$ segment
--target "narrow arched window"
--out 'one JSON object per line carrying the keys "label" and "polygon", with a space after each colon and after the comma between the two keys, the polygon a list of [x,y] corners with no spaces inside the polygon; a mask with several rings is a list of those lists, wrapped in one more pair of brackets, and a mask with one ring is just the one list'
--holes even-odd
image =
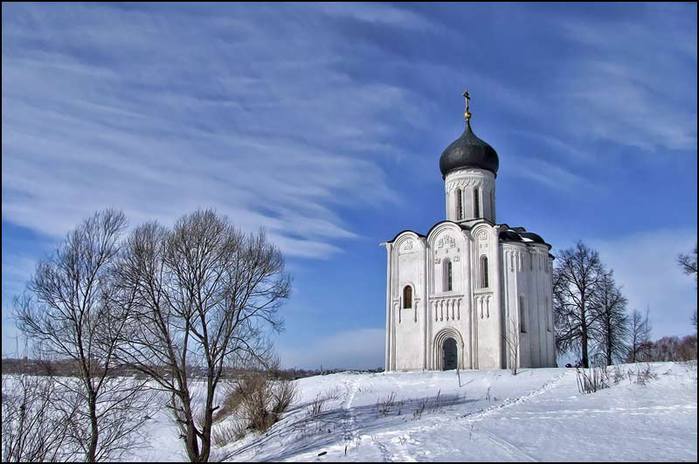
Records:
{"label": "narrow arched window", "polygon": [[479,192],[478,188],[474,188],[473,193],[473,202],[474,218],[479,218],[480,216],[480,207]]}
{"label": "narrow arched window", "polygon": [[412,308],[412,286],[408,285],[404,287],[403,294],[403,308]]}
{"label": "narrow arched window", "polygon": [[519,296],[519,310],[520,328],[520,332],[522,333],[526,333],[525,319],[525,315],[524,300],[522,296]]}
{"label": "narrow arched window", "polygon": [[480,278],[481,276],[480,284],[480,288],[486,288],[489,286],[488,277],[488,259],[484,254],[480,259]]}
{"label": "narrow arched window", "polygon": [[456,200],[456,208],[457,220],[462,220],[463,218],[463,203],[462,190],[458,187],[455,192]]}
{"label": "narrow arched window", "polygon": [[444,261],[443,275],[444,273],[443,291],[451,291],[453,288],[452,281],[453,283],[452,272],[452,263],[447,257]]}
{"label": "narrow arched window", "polygon": [[548,295],[545,299],[545,311],[544,311],[546,319],[546,328],[547,332],[551,332],[551,326],[549,306],[549,300]]}

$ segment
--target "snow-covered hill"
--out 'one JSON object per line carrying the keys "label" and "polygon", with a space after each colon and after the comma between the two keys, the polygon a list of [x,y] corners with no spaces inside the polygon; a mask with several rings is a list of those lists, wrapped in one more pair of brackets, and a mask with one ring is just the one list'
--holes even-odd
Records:
{"label": "snow-covered hill", "polygon": [[[461,371],[459,380],[455,371],[363,374],[349,372],[297,380],[298,397],[285,417],[265,434],[246,437],[217,451],[215,458],[233,460],[352,461],[583,460],[666,460],[697,461],[697,364],[655,363],[652,367],[656,377],[641,385],[627,376],[609,388],[590,394],[579,394],[574,369],[524,369],[515,377],[505,370],[483,371]],[[131,458],[141,460],[185,460],[175,428],[164,411],[149,424],[152,448],[137,451]],[[637,370],[639,366],[623,365],[618,372]],[[323,403],[320,412],[313,413],[313,403]]]}

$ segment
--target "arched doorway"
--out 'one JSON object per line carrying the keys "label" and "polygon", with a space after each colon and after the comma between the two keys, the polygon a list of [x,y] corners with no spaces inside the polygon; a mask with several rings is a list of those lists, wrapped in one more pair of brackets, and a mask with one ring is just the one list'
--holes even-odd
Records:
{"label": "arched doorway", "polygon": [[451,370],[457,368],[458,356],[457,345],[456,341],[452,338],[446,338],[443,344],[443,361],[442,365],[444,370]]}

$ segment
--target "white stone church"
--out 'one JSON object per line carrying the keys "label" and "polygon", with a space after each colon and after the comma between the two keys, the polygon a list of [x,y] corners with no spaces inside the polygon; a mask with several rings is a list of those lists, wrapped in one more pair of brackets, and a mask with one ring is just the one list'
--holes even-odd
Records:
{"label": "white stone church", "polygon": [[425,235],[406,229],[385,244],[387,252],[386,337],[385,370],[423,370],[510,368],[514,362],[521,367],[555,367],[552,303],[552,248],[537,234],[496,222],[496,179],[499,163],[497,152],[473,133],[470,122],[469,95],[466,91],[466,126],[463,134],[443,151],[439,162],[445,189],[446,220],[436,223]]}

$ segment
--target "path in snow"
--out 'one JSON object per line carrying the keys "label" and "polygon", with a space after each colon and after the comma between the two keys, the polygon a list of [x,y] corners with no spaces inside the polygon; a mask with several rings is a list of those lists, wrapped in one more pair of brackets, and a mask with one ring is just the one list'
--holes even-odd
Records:
{"label": "path in snow", "polygon": [[[685,366],[675,365],[646,386],[624,382],[591,395],[580,395],[577,390],[575,371],[562,369],[524,370],[516,378],[503,371],[466,372],[462,374],[466,379],[462,386],[441,389],[444,395],[458,393],[459,401],[414,420],[394,421],[378,429],[369,421],[360,422],[355,429],[358,438],[345,457],[343,444],[329,444],[321,448],[328,454],[318,457],[320,449],[290,457],[294,460],[370,460],[393,461],[456,460],[499,460],[528,461],[561,459],[604,460],[624,459],[693,460],[696,456],[696,384]],[[420,383],[422,396],[434,396],[434,388],[444,387],[449,373],[409,373],[405,374],[382,374],[385,379],[369,376],[358,376],[352,398],[359,409],[366,405],[368,399],[357,395],[357,389],[366,388],[374,393],[373,401],[393,391],[401,392],[407,400]],[[484,398],[491,388],[492,404]],[[403,415],[410,415],[412,411],[404,411]]]}

